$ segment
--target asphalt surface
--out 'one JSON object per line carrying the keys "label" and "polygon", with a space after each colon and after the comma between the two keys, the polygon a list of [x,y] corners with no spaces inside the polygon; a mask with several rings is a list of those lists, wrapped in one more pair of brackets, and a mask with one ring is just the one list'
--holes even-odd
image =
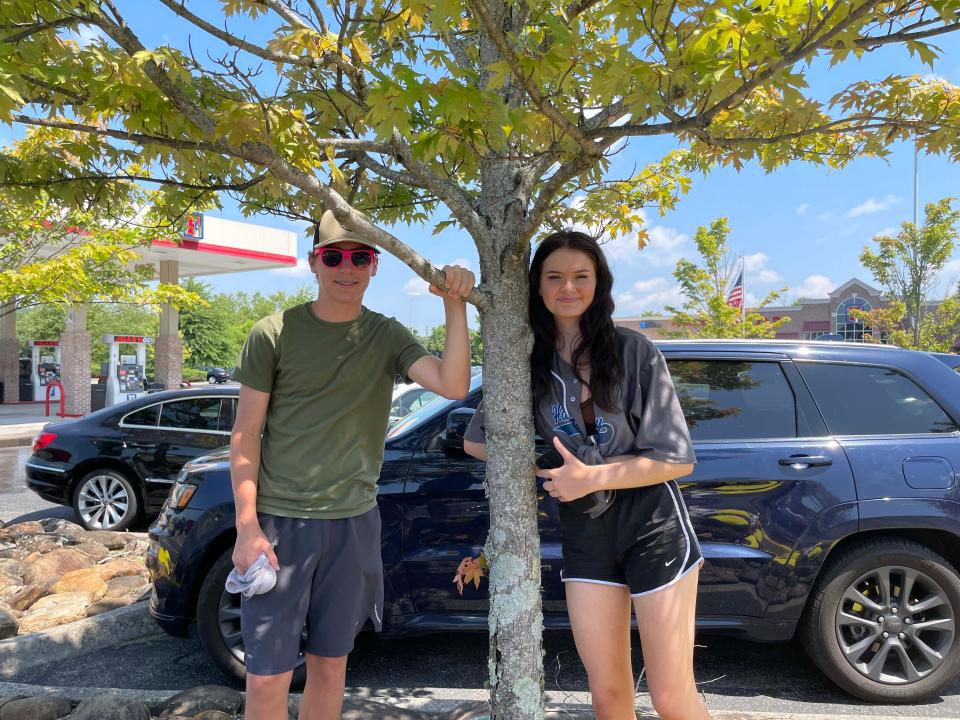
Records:
{"label": "asphalt surface", "polygon": [[31,453],[30,447],[9,447],[0,449],[0,520],[7,523],[51,517],[74,519],[74,514],[71,508],[47,502],[26,487],[24,465]]}
{"label": "asphalt surface", "polygon": [[[960,682],[954,683],[941,697],[923,704],[899,706],[872,706],[848,697],[835,688],[810,665],[797,645],[759,645],[718,637],[699,637],[695,671],[709,708],[716,710],[779,713],[806,713],[875,716],[941,718],[960,718]],[[486,681],[487,639],[481,634],[446,634],[391,640],[362,635],[348,665],[347,687],[391,691],[411,695],[424,688],[454,688],[483,689]],[[16,682],[66,686],[105,686],[154,690],[175,690],[208,683],[241,686],[237,681],[220,673],[205,656],[197,638],[181,639],[159,636],[112,649],[34,669],[4,680]],[[569,632],[553,632],[545,636],[546,690],[562,693],[586,692],[586,679]],[[650,705],[642,678],[637,689],[640,705]],[[634,650],[634,667],[637,674],[642,667],[642,655]]]}
{"label": "asphalt surface", "polygon": [[[831,685],[807,660],[797,644],[761,645],[707,635],[699,637],[694,670],[710,709],[778,713],[852,714],[873,716],[941,718],[960,718],[960,678],[939,697],[922,704],[898,706],[870,706],[848,697]],[[156,636],[31,670],[2,680],[34,684],[76,687],[109,687],[154,690],[176,690],[208,683],[242,687],[238,681],[221,673],[205,655],[196,637],[181,639],[169,637],[158,631]],[[482,634],[446,634],[387,640],[371,635],[361,636],[348,664],[348,687],[396,691],[414,696],[421,688],[483,689],[487,679],[487,637]],[[25,487],[23,464],[31,454],[29,448],[0,448],[0,520],[6,522],[53,517],[73,518],[72,509],[45,502]],[[545,635],[546,690],[561,693],[577,693],[587,691],[586,677],[569,632],[555,632]],[[638,703],[650,705],[642,677],[638,686]],[[643,660],[639,649],[634,650],[634,674],[640,674]]]}

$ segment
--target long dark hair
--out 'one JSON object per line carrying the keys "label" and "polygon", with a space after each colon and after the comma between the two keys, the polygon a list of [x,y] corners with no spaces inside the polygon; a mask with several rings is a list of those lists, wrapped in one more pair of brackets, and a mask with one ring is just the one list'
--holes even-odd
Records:
{"label": "long dark hair", "polygon": [[622,360],[622,344],[612,319],[614,304],[612,295],[613,277],[597,239],[572,229],[552,233],[541,241],[534,255],[529,273],[530,294],[529,314],[534,336],[534,345],[531,357],[532,380],[535,397],[549,393],[554,353],[557,347],[557,329],[554,317],[545,305],[539,291],[540,280],[544,261],[554,252],[560,249],[568,249],[583,252],[591,259],[595,270],[597,282],[594,300],[579,320],[580,340],[571,353],[572,364],[579,379],[583,381],[581,369],[590,366],[589,385],[594,403],[606,411],[616,411],[619,407],[621,385],[624,375]]}

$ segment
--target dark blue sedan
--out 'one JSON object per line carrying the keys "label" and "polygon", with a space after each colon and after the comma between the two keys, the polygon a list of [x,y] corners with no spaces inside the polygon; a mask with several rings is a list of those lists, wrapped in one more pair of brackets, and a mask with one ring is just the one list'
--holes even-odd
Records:
{"label": "dark blue sedan", "polygon": [[[679,341],[662,343],[700,461],[681,486],[707,562],[700,575],[697,627],[759,641],[786,641],[798,634],[813,661],[838,685],[864,700],[907,703],[937,693],[960,672],[960,579],[956,568],[960,566],[960,381],[954,368],[956,358],[870,345],[784,341]],[[452,581],[460,559],[481,553],[489,525],[483,464],[462,453],[462,429],[481,397],[477,376],[464,401],[438,401],[405,418],[388,435],[379,493],[387,599],[383,629],[392,634],[445,630],[486,630],[488,599],[485,585],[458,593]],[[182,636],[195,617],[204,646],[220,667],[239,675],[244,671],[238,600],[223,589],[235,536],[227,449],[191,461],[182,471],[157,522],[151,527],[149,564],[155,583],[150,611],[167,632]],[[539,493],[545,626],[566,627],[556,500]]]}

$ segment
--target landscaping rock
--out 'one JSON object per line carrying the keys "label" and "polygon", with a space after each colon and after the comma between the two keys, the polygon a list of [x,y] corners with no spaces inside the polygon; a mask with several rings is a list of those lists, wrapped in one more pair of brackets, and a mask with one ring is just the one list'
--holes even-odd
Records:
{"label": "landscaping rock", "polygon": [[65,536],[79,543],[83,542],[87,539],[88,531],[78,524],[61,518],[47,518],[39,521],[45,532]]}
{"label": "landscaping rock", "polygon": [[44,535],[24,534],[17,537],[17,546],[21,549],[33,553],[46,554],[63,547],[66,543],[66,539],[60,536]]}
{"label": "landscaping rock", "polygon": [[92,596],[88,593],[78,592],[49,595],[40,599],[21,617],[18,634],[22,635],[32,632],[37,632],[85,618],[87,608],[92,602]]}
{"label": "landscaping rock", "polygon": [[12,544],[15,540],[16,536],[14,532],[8,529],[0,529],[0,542],[7,544]]}
{"label": "landscaping rock", "polygon": [[90,541],[85,541],[76,545],[71,548],[81,552],[90,557],[93,561],[98,562],[107,558],[110,552],[102,543]]}
{"label": "landscaping rock", "polygon": [[22,699],[26,696],[20,695],[16,695],[12,696],[0,697],[0,710],[4,705],[16,700]]}
{"label": "landscaping rock", "polygon": [[17,577],[22,578],[27,568],[26,564],[21,560],[1,558],[0,561],[0,571]]}
{"label": "landscaping rock", "polygon": [[38,600],[48,594],[47,586],[38,584],[24,587],[6,603],[15,610],[22,612],[27,610]]}
{"label": "landscaping rock", "polygon": [[31,553],[16,546],[6,546],[4,547],[0,547],[0,558],[23,560]]}
{"label": "landscaping rock", "polygon": [[107,581],[120,576],[125,576],[144,575],[148,572],[143,558],[118,558],[98,565],[97,568],[101,578]]}
{"label": "landscaping rock", "polygon": [[136,598],[143,594],[150,585],[149,581],[144,577],[136,575],[137,576],[120,576],[112,579],[107,583],[107,591],[104,598]]}
{"label": "landscaping rock", "polygon": [[86,540],[101,543],[110,550],[120,550],[124,548],[129,538],[127,534],[118,532],[106,531],[91,531],[87,532]]}
{"label": "landscaping rock", "polygon": [[71,571],[62,575],[58,581],[52,585],[50,589],[51,593],[87,592],[91,594],[93,602],[99,600],[106,595],[108,588],[107,584],[101,577],[97,568],[84,569]]}
{"label": "landscaping rock", "polygon": [[6,529],[16,535],[25,534],[43,534],[45,531],[43,525],[38,521],[26,521],[7,526]]}
{"label": "landscaping rock", "polygon": [[131,605],[137,598],[131,595],[117,597],[105,597],[95,602],[88,607],[86,613],[86,617],[92,617],[108,611],[113,610]]}
{"label": "landscaping rock", "polygon": [[70,714],[72,707],[68,701],[61,698],[51,697],[34,697],[14,700],[4,705],[0,710],[0,720],[57,720]]}
{"label": "landscaping rock", "polygon": [[19,628],[19,621],[11,608],[0,603],[0,640],[6,639],[17,635]]}
{"label": "landscaping rock", "polygon": [[206,710],[208,711],[203,711],[193,716],[193,720],[236,720],[236,714],[230,714],[217,710]]}
{"label": "landscaping rock", "polygon": [[99,696],[82,701],[69,717],[69,720],[150,720],[150,712],[142,702],[136,700],[105,696]]}
{"label": "landscaping rock", "polygon": [[20,577],[8,573],[0,569],[0,592],[1,592],[10,588],[22,586],[22,581]]}
{"label": "landscaping rock", "polygon": [[228,714],[232,717],[240,712],[244,703],[243,695],[239,691],[219,685],[205,685],[188,689],[171,697],[154,709],[154,714],[158,717],[167,720],[168,717],[177,715],[192,716],[204,711],[219,711]]}
{"label": "landscaping rock", "polygon": [[45,586],[51,584],[64,574],[70,571],[92,567],[94,563],[87,555],[72,548],[55,550],[34,561],[27,570],[23,579],[26,585],[41,584]]}

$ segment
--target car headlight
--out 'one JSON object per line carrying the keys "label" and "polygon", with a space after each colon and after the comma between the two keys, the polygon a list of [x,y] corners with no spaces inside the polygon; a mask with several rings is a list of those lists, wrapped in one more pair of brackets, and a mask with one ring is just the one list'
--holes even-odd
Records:
{"label": "car headlight", "polygon": [[182,474],[173,485],[168,501],[170,509],[181,510],[186,508],[198,488],[196,484],[184,481]]}

